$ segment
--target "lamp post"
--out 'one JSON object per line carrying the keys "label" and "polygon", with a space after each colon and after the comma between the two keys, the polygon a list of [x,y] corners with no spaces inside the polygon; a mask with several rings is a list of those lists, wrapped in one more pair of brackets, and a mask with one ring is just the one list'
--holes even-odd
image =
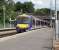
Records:
{"label": "lamp post", "polygon": [[56,38],[54,39],[58,40],[59,36],[58,26],[59,28],[58,24],[59,25],[58,23],[57,16],[57,11],[56,4],[56,0],[55,1],[55,34]]}
{"label": "lamp post", "polygon": [[6,8],[5,10],[5,5],[3,5],[3,14],[4,20],[3,18],[4,25],[4,29],[5,27],[5,12]]}

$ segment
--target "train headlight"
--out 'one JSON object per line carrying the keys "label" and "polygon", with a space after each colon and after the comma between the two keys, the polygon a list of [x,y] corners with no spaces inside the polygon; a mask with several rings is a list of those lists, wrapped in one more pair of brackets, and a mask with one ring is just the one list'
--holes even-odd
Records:
{"label": "train headlight", "polygon": [[17,27],[22,28],[28,28],[30,26],[27,24],[17,24]]}

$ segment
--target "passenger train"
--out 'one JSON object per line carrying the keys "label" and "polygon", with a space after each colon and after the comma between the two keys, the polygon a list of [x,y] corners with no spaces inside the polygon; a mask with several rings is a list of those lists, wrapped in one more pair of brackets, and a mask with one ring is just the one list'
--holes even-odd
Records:
{"label": "passenger train", "polygon": [[42,20],[35,18],[33,17],[35,16],[24,14],[20,14],[22,15],[18,15],[16,19],[16,30],[18,33],[21,32],[25,32],[27,30],[31,30],[33,28],[31,27],[35,28],[32,26],[36,26],[36,27],[41,25],[42,26],[47,25],[45,26],[50,26],[50,23],[43,20]]}

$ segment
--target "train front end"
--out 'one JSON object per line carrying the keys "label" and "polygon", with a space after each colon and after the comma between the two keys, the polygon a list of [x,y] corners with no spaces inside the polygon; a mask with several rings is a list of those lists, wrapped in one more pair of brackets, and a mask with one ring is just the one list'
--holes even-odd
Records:
{"label": "train front end", "polygon": [[24,14],[19,16],[18,17],[16,21],[17,25],[16,23],[16,31],[19,32],[23,32],[31,28],[32,26],[32,20],[30,19],[33,19],[29,16]]}

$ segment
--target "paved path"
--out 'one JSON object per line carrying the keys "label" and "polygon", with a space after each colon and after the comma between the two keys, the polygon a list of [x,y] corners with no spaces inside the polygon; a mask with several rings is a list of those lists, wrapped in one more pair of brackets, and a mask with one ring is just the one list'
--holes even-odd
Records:
{"label": "paved path", "polygon": [[40,29],[27,32],[21,33],[23,34],[18,34],[13,36],[7,37],[0,39],[0,50],[51,50],[52,44],[52,40],[53,34],[52,36],[53,32],[52,29],[48,28],[44,28]]}

